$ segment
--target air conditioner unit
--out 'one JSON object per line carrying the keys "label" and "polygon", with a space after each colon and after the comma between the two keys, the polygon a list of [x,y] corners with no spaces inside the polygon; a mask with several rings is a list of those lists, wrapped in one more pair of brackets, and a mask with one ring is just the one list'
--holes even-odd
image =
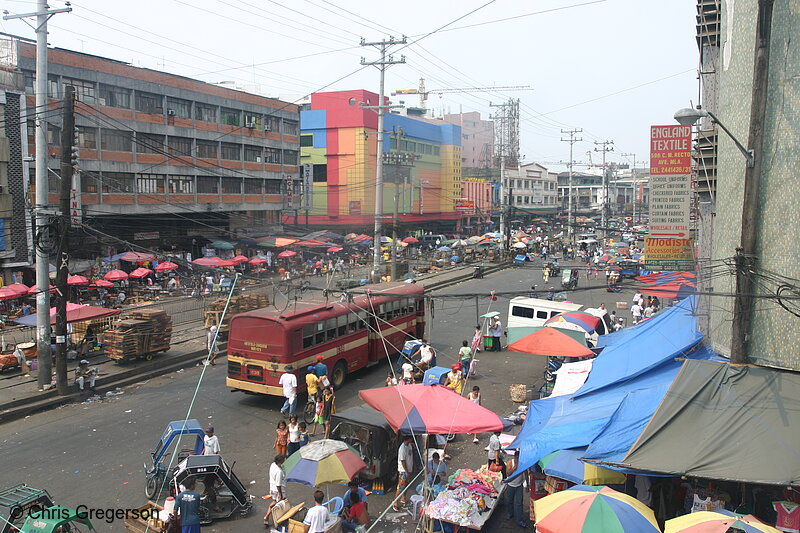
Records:
{"label": "air conditioner unit", "polygon": [[175,110],[173,109],[167,109],[167,116],[175,116],[176,114]]}
{"label": "air conditioner unit", "polygon": [[272,124],[268,122],[268,123],[265,124],[264,129],[265,132],[271,132],[272,130]]}
{"label": "air conditioner unit", "polygon": [[249,129],[254,129],[256,126],[255,122],[253,121],[245,123],[247,124],[244,126]]}

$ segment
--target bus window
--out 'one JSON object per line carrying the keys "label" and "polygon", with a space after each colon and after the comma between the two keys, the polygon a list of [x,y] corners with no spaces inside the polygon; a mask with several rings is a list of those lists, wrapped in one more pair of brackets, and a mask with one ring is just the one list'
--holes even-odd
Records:
{"label": "bus window", "polygon": [[313,346],[314,342],[314,324],[303,326],[302,331],[302,345],[304,349]]}
{"label": "bus window", "polygon": [[314,344],[320,344],[325,342],[325,328],[324,322],[319,322],[314,325],[316,329]]}
{"label": "bus window", "polygon": [[363,329],[367,328],[369,323],[368,320],[368,313],[365,311],[359,311],[357,312],[358,318],[358,324],[359,329]]}
{"label": "bus window", "polygon": [[378,307],[377,311],[376,315],[377,314],[378,318],[383,319],[381,320],[386,320],[386,305],[381,303]]}
{"label": "bus window", "polygon": [[337,336],[337,322],[335,317],[325,320],[325,329],[327,333],[326,336],[328,341],[334,340]]}
{"label": "bus window", "polygon": [[512,306],[512,316],[527,318],[533,318],[534,314],[534,309],[520,306]]}
{"label": "bus window", "polygon": [[536,318],[539,319],[545,320],[548,319],[548,315],[547,311],[537,311],[536,314]]}
{"label": "bus window", "polygon": [[551,318],[561,313],[561,311],[552,311],[551,310],[550,315]]}
{"label": "bus window", "polygon": [[338,325],[337,336],[343,336],[347,334],[347,315],[343,315],[338,317]]}
{"label": "bus window", "polygon": [[357,331],[363,327],[355,314],[351,313],[346,317],[350,320],[347,326],[347,334]]}

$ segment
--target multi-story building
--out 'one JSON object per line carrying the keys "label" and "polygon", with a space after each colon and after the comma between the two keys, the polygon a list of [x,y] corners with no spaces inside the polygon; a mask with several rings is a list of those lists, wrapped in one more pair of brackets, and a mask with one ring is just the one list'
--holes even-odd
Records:
{"label": "multi-story building", "polygon": [[[79,170],[73,183],[81,217],[117,236],[152,246],[173,246],[196,235],[262,232],[280,223],[286,178],[299,177],[299,114],[296,105],[171,74],[135,67],[124,62],[52,47],[49,51],[48,94],[52,110],[61,106],[67,85],[75,88],[77,141],[80,152]],[[35,106],[35,47],[31,41],[7,37],[18,46],[18,68],[23,73],[28,108]],[[51,202],[57,202],[61,115],[55,112],[47,114]],[[33,120],[28,122],[29,151],[35,152]]]}
{"label": "multi-story building", "polygon": [[504,173],[503,189],[512,212],[512,218],[520,218],[526,215],[537,215],[554,213],[559,210],[558,196],[557,175],[549,171],[543,166],[535,162],[521,165],[516,169],[506,169]]}
{"label": "multi-story building", "polygon": [[494,190],[493,183],[485,178],[465,177],[461,183],[461,198],[470,202],[473,207],[467,211],[467,209],[460,211],[462,217],[462,228],[466,230],[476,230],[471,233],[487,231],[491,229],[492,223],[493,196]]}
{"label": "multi-story building", "polygon": [[[572,177],[572,201],[573,209],[575,214],[595,214],[600,212],[605,198],[602,175],[593,173],[583,172],[573,172]],[[569,179],[569,172],[560,172],[557,178],[558,195],[561,200],[561,207],[564,212],[567,212],[570,192]]]}
{"label": "multi-story building", "polygon": [[[797,74],[800,70],[800,57],[794,44],[800,24],[800,13],[793,2],[775,2],[771,20],[770,55],[766,95],[766,112],[762,123],[763,145],[757,156],[761,158],[757,219],[748,221],[756,226],[755,268],[746,274],[754,278],[754,303],[749,310],[751,324],[747,336],[750,361],[756,364],[800,370],[800,359],[796,348],[800,343],[796,300],[800,271],[798,235],[800,231],[800,196],[795,186],[800,148],[800,127],[797,120]],[[701,288],[714,294],[704,312],[711,314],[707,334],[714,349],[724,354],[730,353],[736,284],[731,264],[742,235],[743,187],[747,161],[728,135],[719,131],[716,182],[713,209],[709,218],[713,219],[713,228],[702,226],[702,231],[711,232],[711,256],[701,273],[710,272],[710,278]],[[750,128],[758,0],[735,1],[721,0],[720,49],[714,113],[740,142],[747,142]],[[699,7],[709,2],[699,1]]]}
{"label": "multi-story building", "polygon": [[28,179],[27,168],[24,162],[27,158],[27,145],[21,141],[26,132],[25,117],[31,112],[26,112],[23,78],[22,74],[17,68],[17,47],[12,41],[0,39],[0,120],[3,126],[0,130],[0,267],[2,267],[2,280],[4,284],[15,282],[30,282],[32,278],[32,271],[28,270],[24,277],[22,268],[30,266],[32,262],[32,232],[31,219],[27,201]]}
{"label": "multi-story building", "polygon": [[[364,109],[364,105],[377,105],[379,95],[363,90],[312,93],[310,109],[301,111],[301,163],[308,166],[310,196],[311,202],[299,206],[299,220],[314,225],[351,228],[355,231],[367,232],[374,222],[377,143],[377,115],[374,110]],[[461,197],[461,134],[458,125],[438,124],[390,113],[385,115],[383,212],[389,217],[396,211],[399,224],[407,229],[453,229],[461,215],[455,211],[455,201]],[[292,223],[295,219],[287,214],[283,222]]]}

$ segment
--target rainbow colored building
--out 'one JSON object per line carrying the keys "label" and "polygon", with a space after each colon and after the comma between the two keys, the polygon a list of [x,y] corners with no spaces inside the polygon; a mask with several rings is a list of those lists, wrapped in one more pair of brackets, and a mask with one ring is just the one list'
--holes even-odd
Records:
{"label": "rainbow colored building", "polygon": [[[350,227],[363,231],[374,223],[377,138],[377,113],[373,110],[363,109],[362,105],[376,105],[379,99],[377,94],[362,90],[312,93],[310,110],[301,111],[301,164],[310,175],[311,201],[308,206],[308,225]],[[461,129],[458,125],[434,124],[395,114],[386,114],[384,121],[384,214],[391,217],[396,210],[400,224],[409,230],[423,228],[427,230],[454,228],[461,215],[455,211],[455,200],[461,197]],[[295,214],[294,209],[284,211],[284,223],[293,223]],[[301,222],[306,220],[306,205],[302,203],[297,213]]]}

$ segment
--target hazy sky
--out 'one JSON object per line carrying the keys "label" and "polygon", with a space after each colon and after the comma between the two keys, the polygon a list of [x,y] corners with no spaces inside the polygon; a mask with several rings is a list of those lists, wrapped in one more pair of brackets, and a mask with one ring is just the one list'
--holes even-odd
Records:
{"label": "hazy sky", "polygon": [[[407,0],[402,2],[351,0],[77,0],[72,2],[73,12],[51,18],[49,42],[54,46],[82,51],[212,82],[233,81],[241,85],[258,86],[266,94],[298,97],[317,90],[378,89],[378,70],[360,65],[361,56],[373,61],[379,56],[374,48],[358,46],[361,38],[374,42],[390,35],[408,35],[409,45],[394,47],[395,58],[405,54],[407,63],[387,70],[386,91],[416,87],[421,76],[430,90],[501,85],[528,85],[534,90],[431,94],[428,104],[438,113],[479,110],[485,118],[494,111],[490,106],[516,96],[521,99],[521,153],[526,160],[550,163],[568,160],[568,144],[561,141],[560,129],[583,128],[583,142],[575,144],[575,161],[587,162],[586,152],[595,148],[594,141],[614,140],[615,151],[608,156],[611,161],[630,162],[622,153],[635,153],[638,161],[647,160],[649,124],[671,124],[674,111],[697,101],[696,69],[698,58],[694,29],[695,1],[689,0]],[[3,8],[15,14],[35,10],[35,0],[2,0]],[[4,21],[1,31],[33,38],[33,30],[20,21]],[[417,96],[408,95],[401,97],[408,104],[417,105]],[[64,7],[62,1],[50,0],[51,8]],[[600,153],[593,154],[595,164],[600,161]]]}

